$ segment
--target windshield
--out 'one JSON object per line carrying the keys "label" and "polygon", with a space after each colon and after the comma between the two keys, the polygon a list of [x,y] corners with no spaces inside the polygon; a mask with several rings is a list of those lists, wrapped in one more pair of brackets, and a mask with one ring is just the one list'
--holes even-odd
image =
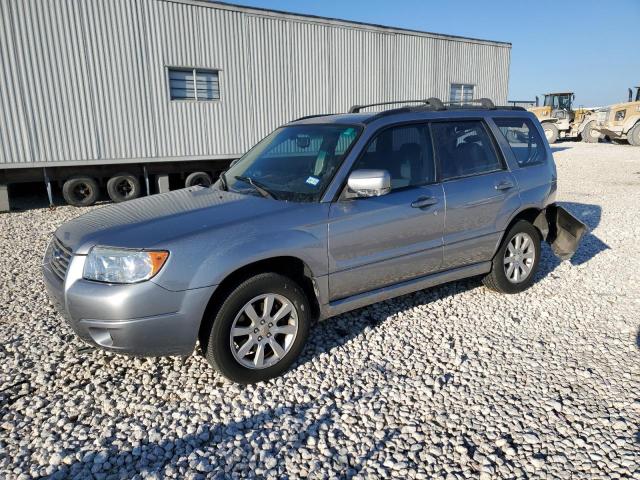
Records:
{"label": "windshield", "polygon": [[260,142],[246,154],[225,173],[225,178],[228,189],[233,191],[251,193],[267,196],[281,200],[300,202],[314,202],[318,200],[360,132],[360,127],[345,125],[302,125],[298,126],[286,126],[276,130]]}

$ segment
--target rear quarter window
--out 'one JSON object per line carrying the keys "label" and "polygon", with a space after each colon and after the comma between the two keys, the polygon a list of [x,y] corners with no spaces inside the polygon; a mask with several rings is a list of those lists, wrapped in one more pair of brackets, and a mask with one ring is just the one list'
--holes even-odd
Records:
{"label": "rear quarter window", "polygon": [[542,164],[546,161],[546,149],[541,137],[530,119],[514,118],[494,118],[495,123],[509,144],[519,166],[525,167]]}

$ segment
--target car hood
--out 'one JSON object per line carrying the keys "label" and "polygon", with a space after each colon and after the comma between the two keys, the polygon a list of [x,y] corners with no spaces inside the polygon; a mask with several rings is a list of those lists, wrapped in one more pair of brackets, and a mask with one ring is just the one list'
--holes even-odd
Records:
{"label": "car hood", "polygon": [[57,229],[56,236],[76,254],[87,254],[91,247],[98,244],[102,245],[127,248],[148,248],[165,244],[173,239],[232,224],[244,222],[254,217],[267,215],[295,208],[297,204],[202,187],[193,187],[162,194],[149,196],[119,204],[113,204],[97,209],[65,223]]}

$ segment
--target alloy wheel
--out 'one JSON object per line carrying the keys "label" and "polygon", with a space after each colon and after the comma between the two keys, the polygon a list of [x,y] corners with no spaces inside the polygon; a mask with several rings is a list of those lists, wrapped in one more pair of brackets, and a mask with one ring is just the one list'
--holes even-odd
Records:
{"label": "alloy wheel", "polygon": [[532,238],[526,233],[520,232],[513,237],[508,244],[504,256],[504,269],[507,279],[513,283],[520,283],[527,279],[531,273],[535,260],[535,247]]}
{"label": "alloy wheel", "polygon": [[230,332],[230,347],[235,360],[243,366],[250,369],[263,369],[274,365],[284,358],[291,348],[298,333],[298,313],[293,303],[282,295],[270,293],[255,297],[244,305],[235,317]]}

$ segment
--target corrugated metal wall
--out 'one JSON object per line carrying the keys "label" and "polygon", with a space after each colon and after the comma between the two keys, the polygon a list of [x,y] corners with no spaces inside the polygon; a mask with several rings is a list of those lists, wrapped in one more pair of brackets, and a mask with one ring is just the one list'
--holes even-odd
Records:
{"label": "corrugated metal wall", "polygon": [[[167,0],[0,0],[0,164],[97,160],[140,159],[183,156],[208,158],[240,154],[278,125],[307,114],[343,112],[352,104],[404,98],[448,97],[450,83],[476,84],[476,97],[489,97],[498,102],[506,102],[510,45],[394,31],[318,19]],[[166,66],[184,66],[220,69],[221,100],[212,102],[169,101]]]}

